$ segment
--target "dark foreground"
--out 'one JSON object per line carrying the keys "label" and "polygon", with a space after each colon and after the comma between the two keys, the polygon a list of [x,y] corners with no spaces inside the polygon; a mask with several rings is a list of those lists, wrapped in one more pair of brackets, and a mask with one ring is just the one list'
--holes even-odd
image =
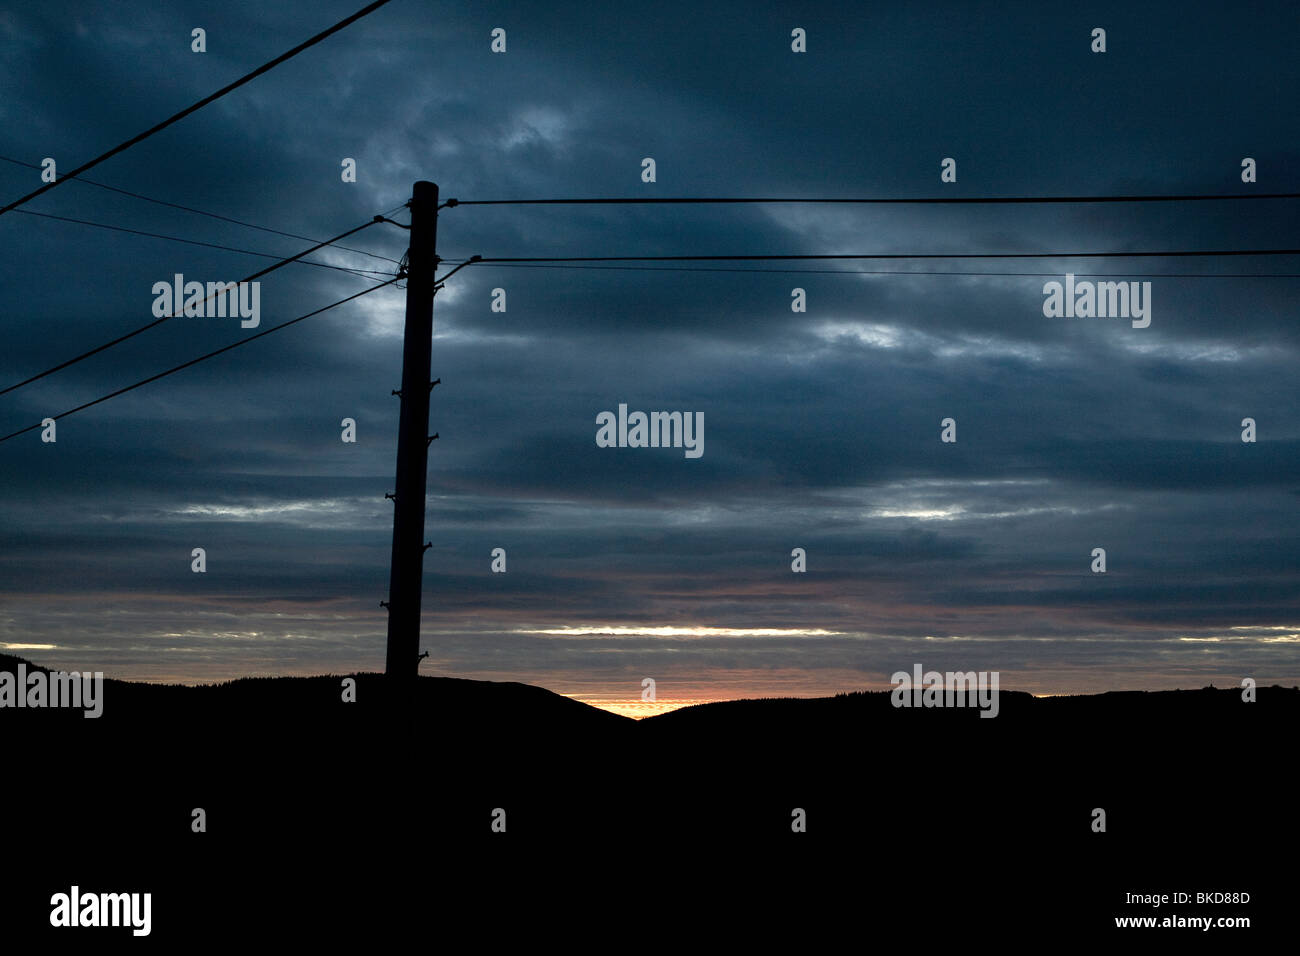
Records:
{"label": "dark foreground", "polygon": [[[414,704],[394,705],[380,676],[358,674],[356,703],[342,702],[342,677],[243,681],[217,687],[179,688],[108,682],[99,720],[64,711],[0,709],[3,876],[0,880],[0,948],[34,934],[59,950],[177,949],[190,941],[280,940],[283,946],[365,940],[384,953],[405,938],[427,951],[494,951],[504,945],[605,949],[792,944],[809,953],[848,946],[959,949],[976,940],[1059,943],[1096,937],[1142,945],[1249,945],[1294,934],[1297,834],[1294,774],[1300,691],[1266,686],[1250,704],[1234,689],[1042,699],[1004,692],[995,720],[968,710],[893,709],[886,694],[715,704],[635,722],[520,684],[420,678]],[[122,928],[51,928],[51,897],[75,884],[84,892],[151,892],[151,934],[141,939]],[[1250,917],[1251,928],[1115,928],[1124,917]],[[1197,893],[1249,894],[1249,902],[1197,904]],[[1160,907],[1128,902],[1126,894],[1170,896]],[[194,809],[206,812],[206,833],[192,832]],[[791,830],[796,807],[806,814],[806,833]],[[1095,808],[1105,809],[1106,831],[1093,832]],[[504,810],[505,833],[492,830],[496,810]]]}

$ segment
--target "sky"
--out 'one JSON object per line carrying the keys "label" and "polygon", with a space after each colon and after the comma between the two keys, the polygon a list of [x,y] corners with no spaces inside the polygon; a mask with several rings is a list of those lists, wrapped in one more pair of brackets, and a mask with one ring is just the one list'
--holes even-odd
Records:
{"label": "sky", "polygon": [[[530,682],[623,712],[648,713],[687,701],[883,689],[899,669],[998,670],[1004,689],[1066,693],[1300,681],[1300,448],[1296,255],[1225,258],[710,262],[639,269],[472,265],[436,296],[431,429],[421,673]],[[404,203],[417,179],[438,182],[444,200],[662,196],[927,197],[1235,194],[1299,189],[1298,16],[1292,5],[807,4],[393,3],[85,175],[99,183],[317,240],[331,237]],[[405,292],[392,286],[61,421],[52,445],[34,431],[0,444],[0,648],[54,667],[181,682],[383,669],[387,592]],[[1067,205],[455,206],[439,214],[442,257],[1035,252],[1295,248],[1296,200],[1285,201]],[[359,9],[360,0],[306,3],[0,3],[0,157],[0,191],[8,201],[36,188],[45,156],[67,172]],[[0,388],[150,321],[156,281],[234,281],[275,260],[11,212],[0,218]],[[231,318],[183,317],[0,398],[3,434],[255,333]],[[311,244],[70,181],[21,208],[286,257]],[[1044,285],[1070,273],[1111,273],[1149,285],[1150,322],[1044,315]],[[382,280],[295,263],[261,280],[261,330]],[[703,413],[705,450],[598,447],[597,414],[629,410]],[[390,273],[408,234],[385,223],[342,241],[386,260],[332,247],[312,259]],[[492,549],[506,549],[507,572],[491,572]],[[1257,183],[1242,183],[1243,158],[1257,161]],[[356,420],[357,442],[341,442],[343,418]],[[791,51],[792,29],[806,30],[807,52]],[[1106,29],[1106,52],[1091,52],[1093,28]],[[192,29],[206,30],[206,53],[191,51]],[[490,50],[492,29],[506,30],[505,53]],[[792,572],[792,549],[805,549],[807,572]],[[206,572],[191,571],[193,548],[206,550]],[[656,703],[641,703],[645,677],[656,681]]]}

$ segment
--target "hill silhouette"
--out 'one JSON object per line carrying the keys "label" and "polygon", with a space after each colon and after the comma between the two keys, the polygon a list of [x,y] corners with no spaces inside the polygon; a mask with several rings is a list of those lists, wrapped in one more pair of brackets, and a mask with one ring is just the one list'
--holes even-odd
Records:
{"label": "hill silhouette", "polygon": [[[1239,847],[1285,847],[1296,838],[1295,822],[1269,794],[1300,718],[1300,690],[1259,687],[1257,702],[1244,703],[1239,688],[1043,698],[1003,691],[996,719],[980,718],[977,709],[895,709],[887,692],[848,693],[829,698],[739,700],[698,705],[635,721],[526,684],[421,676],[412,702],[393,703],[382,674],[243,679],[195,687],[106,680],[103,717],[85,720],[78,711],[0,709],[12,775],[3,815],[11,843],[61,858],[93,838],[94,859],[79,859],[78,873],[115,886],[126,872],[153,886],[164,872],[184,873],[193,886],[234,879],[274,894],[305,892],[249,865],[269,852],[277,865],[332,872],[343,853],[363,897],[380,885],[420,909],[420,881],[393,886],[384,860],[418,846],[474,881],[533,860],[601,859],[609,853],[686,860],[704,852],[796,869],[814,882],[840,870],[846,854],[897,874],[894,905],[906,906],[909,879],[977,901],[998,880],[1022,893],[1021,919],[1130,912],[1113,901],[1120,888],[1240,882]],[[32,904],[71,877],[57,864],[32,882]],[[180,923],[202,915],[178,890],[159,918]],[[1024,868],[1046,861],[1062,868],[1045,884]],[[40,667],[0,654],[0,672]],[[1107,832],[1091,830],[1093,809],[1106,809]],[[207,833],[191,830],[195,807],[206,811]],[[356,703],[341,700],[345,676],[356,681]],[[506,834],[491,831],[494,810],[506,811]],[[834,899],[847,884],[822,882],[820,893]],[[806,833],[791,830],[796,808],[806,813]],[[950,869],[934,864],[946,854],[967,863]]]}

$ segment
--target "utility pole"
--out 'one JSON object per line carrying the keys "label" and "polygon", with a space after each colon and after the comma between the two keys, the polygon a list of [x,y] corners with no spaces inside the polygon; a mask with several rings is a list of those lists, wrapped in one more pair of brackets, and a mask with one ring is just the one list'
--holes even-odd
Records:
{"label": "utility pole", "polygon": [[414,183],[411,213],[402,378],[400,396],[400,419],[396,471],[395,503],[388,611],[386,674],[393,685],[413,689],[418,672],[428,447],[435,436],[428,435],[429,402],[433,384],[430,378],[435,269],[437,264],[436,238],[439,189],[435,183],[420,181]]}

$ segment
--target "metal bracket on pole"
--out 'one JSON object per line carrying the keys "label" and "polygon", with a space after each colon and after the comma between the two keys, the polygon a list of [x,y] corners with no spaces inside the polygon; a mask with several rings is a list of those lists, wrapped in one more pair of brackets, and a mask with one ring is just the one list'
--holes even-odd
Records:
{"label": "metal bracket on pole", "polygon": [[431,444],[433,440],[435,440],[439,437],[437,433],[426,438],[426,447]]}

